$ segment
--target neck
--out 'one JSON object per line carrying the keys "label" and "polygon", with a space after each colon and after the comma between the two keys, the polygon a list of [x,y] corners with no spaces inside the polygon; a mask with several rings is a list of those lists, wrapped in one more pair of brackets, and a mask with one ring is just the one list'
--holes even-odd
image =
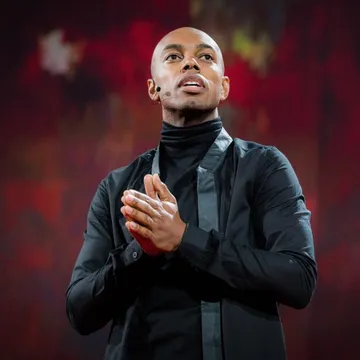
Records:
{"label": "neck", "polygon": [[178,127],[185,127],[202,124],[202,123],[213,120],[219,116],[217,108],[211,111],[206,111],[193,109],[189,110],[171,110],[163,108],[163,121],[171,125]]}

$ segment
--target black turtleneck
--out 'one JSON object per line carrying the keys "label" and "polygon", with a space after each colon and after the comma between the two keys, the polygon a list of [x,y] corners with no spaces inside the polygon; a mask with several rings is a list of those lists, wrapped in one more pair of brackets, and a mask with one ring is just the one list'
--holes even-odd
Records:
{"label": "black turtleneck", "polygon": [[[155,282],[144,295],[142,306],[145,321],[144,326],[147,330],[147,360],[202,360],[201,309],[200,311],[201,295],[199,274],[187,263],[178,257],[176,253],[171,253],[163,256],[161,268]],[[164,122],[161,134],[160,149],[160,176],[177,199],[180,213],[183,221],[198,225],[197,204],[197,175],[196,170],[209,148],[219,134],[222,128],[222,123],[219,118],[199,125],[183,128],[175,127]]]}
{"label": "black turtleneck", "polygon": [[163,121],[160,144],[160,174],[161,178],[167,185],[169,189],[177,199],[181,217],[184,221],[197,225],[197,194],[196,190],[197,182],[197,175],[196,170],[209,148],[219,134],[222,128],[222,121],[218,118],[201,124],[188,127],[175,127]]}

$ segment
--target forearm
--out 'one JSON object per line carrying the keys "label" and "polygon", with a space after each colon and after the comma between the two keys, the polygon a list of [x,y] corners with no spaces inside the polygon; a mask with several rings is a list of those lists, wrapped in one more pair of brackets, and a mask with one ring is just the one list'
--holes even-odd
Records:
{"label": "forearm", "polygon": [[66,309],[69,320],[74,329],[83,335],[89,334],[105,326],[112,316],[112,301],[114,297],[115,289],[114,282],[113,270],[111,265],[106,265],[101,269],[82,278],[76,280],[71,283],[67,291]]}
{"label": "forearm", "polygon": [[141,282],[141,274],[144,270],[143,268],[146,261],[141,258],[141,249],[137,243],[134,241],[124,249],[118,249],[110,253],[105,265],[95,271],[90,271],[85,267],[83,262],[78,261],[74,269],[72,279],[66,295],[67,299],[66,303],[68,318],[73,327],[81,334],[85,335],[93,332],[105,326],[110,319],[114,316],[114,312],[122,307],[126,307],[128,301]]}
{"label": "forearm", "polygon": [[216,231],[207,232],[195,227],[189,226],[187,231],[178,250],[187,260],[200,269],[224,281],[228,286],[241,290],[259,290],[269,292],[276,301],[298,309],[306,306],[310,300],[314,290],[316,281],[316,265],[314,259],[301,252],[283,250],[274,252],[252,248],[248,246],[237,247],[230,240],[223,237]]}

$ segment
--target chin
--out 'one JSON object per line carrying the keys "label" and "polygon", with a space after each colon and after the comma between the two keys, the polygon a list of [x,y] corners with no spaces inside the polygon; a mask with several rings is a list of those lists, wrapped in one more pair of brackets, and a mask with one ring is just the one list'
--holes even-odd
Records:
{"label": "chin", "polygon": [[193,98],[187,99],[178,103],[178,109],[182,111],[190,110],[199,111],[205,111],[209,110],[209,104],[205,103],[199,99],[196,99],[195,97]]}
{"label": "chin", "polygon": [[171,102],[167,102],[166,107],[168,110],[181,113],[184,115],[190,115],[191,117],[202,114],[211,112],[215,110],[217,106],[216,104],[212,104],[200,97],[196,96],[187,96],[186,98],[180,97],[173,98]]}

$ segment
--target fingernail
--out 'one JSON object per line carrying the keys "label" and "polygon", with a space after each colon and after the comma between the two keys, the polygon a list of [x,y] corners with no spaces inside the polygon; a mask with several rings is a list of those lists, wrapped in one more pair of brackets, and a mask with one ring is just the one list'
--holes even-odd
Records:
{"label": "fingernail", "polygon": [[131,195],[127,195],[126,198],[127,201],[132,202],[134,199],[135,198]]}
{"label": "fingernail", "polygon": [[136,223],[132,222],[130,222],[130,226],[132,229],[136,229],[137,225]]}
{"label": "fingernail", "polygon": [[130,214],[133,212],[133,208],[132,208],[128,206],[126,206],[126,211],[129,215]]}

